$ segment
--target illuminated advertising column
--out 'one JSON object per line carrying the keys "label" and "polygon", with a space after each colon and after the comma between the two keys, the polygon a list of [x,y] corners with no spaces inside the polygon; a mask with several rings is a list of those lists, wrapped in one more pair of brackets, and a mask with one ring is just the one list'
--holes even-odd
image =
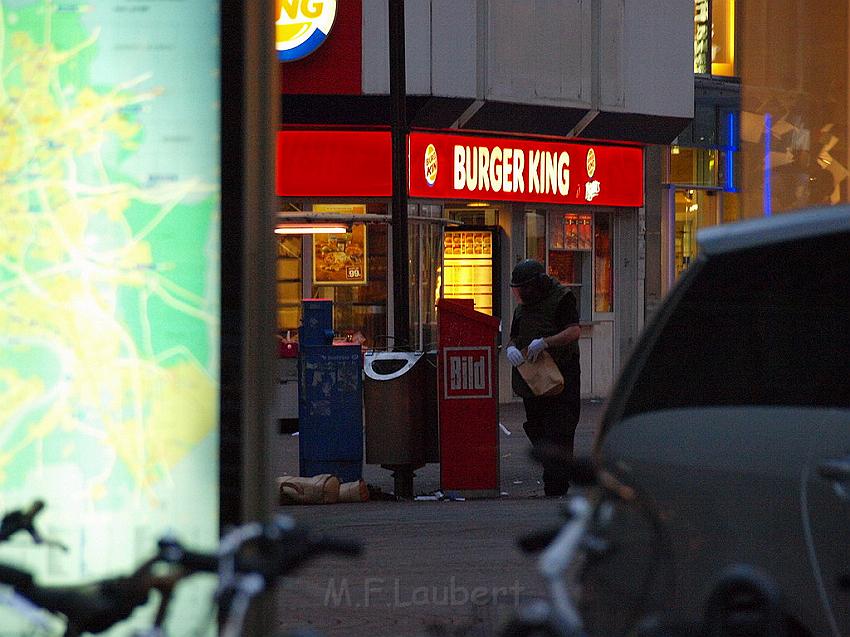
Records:
{"label": "illuminated advertising column", "polygon": [[[156,538],[168,529],[189,545],[209,549],[218,537],[219,230],[219,3],[191,0],[181,2],[0,0],[0,405],[0,511],[18,507],[38,497],[46,501],[42,530],[69,546],[69,553],[53,553],[42,547],[3,546],[0,560],[24,566],[46,583],[78,582],[129,570],[152,551]],[[189,584],[174,607],[171,634],[186,634],[207,615],[206,594]],[[0,606],[0,627],[15,626],[14,612]]]}

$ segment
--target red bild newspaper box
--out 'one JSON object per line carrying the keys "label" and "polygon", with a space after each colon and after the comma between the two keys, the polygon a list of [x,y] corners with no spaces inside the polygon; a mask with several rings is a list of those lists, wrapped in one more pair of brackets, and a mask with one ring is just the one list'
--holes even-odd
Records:
{"label": "red bild newspaper box", "polygon": [[500,492],[499,466],[498,369],[497,346],[500,320],[476,311],[471,300],[455,299],[440,299],[438,303],[439,320],[438,377],[440,436],[441,487],[444,492],[455,492],[464,497],[483,497],[498,496]]}

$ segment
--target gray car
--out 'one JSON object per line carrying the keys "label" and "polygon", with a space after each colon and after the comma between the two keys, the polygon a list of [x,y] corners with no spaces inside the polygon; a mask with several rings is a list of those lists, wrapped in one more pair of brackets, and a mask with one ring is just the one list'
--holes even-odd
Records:
{"label": "gray car", "polygon": [[700,234],[701,255],[683,275],[649,325],[618,380],[607,405],[595,449],[597,460],[643,494],[648,507],[619,506],[610,537],[616,551],[588,570],[583,605],[592,634],[619,634],[644,613],[656,611],[672,621],[697,621],[717,575],[725,567],[741,563],[754,567],[779,585],[786,625],[791,635],[850,635],[850,207],[838,207],[716,227]]}

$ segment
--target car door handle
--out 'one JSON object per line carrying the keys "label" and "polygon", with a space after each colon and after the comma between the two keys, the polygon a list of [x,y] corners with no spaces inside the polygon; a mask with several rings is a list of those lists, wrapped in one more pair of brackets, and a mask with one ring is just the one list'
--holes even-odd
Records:
{"label": "car door handle", "polygon": [[844,458],[830,459],[823,462],[818,465],[818,472],[821,477],[828,480],[836,482],[845,482],[850,481],[850,456]]}

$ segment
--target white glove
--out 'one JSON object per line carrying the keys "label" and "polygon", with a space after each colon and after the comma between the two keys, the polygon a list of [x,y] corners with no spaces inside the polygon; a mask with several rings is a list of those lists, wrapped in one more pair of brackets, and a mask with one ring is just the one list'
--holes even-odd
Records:
{"label": "white glove", "polygon": [[522,354],[515,346],[512,345],[507,347],[506,352],[506,356],[508,360],[513,367],[516,367],[522,364],[525,360]]}
{"label": "white glove", "polygon": [[547,349],[547,344],[544,338],[537,338],[532,341],[529,345],[527,351],[528,361],[534,362],[543,350]]}

